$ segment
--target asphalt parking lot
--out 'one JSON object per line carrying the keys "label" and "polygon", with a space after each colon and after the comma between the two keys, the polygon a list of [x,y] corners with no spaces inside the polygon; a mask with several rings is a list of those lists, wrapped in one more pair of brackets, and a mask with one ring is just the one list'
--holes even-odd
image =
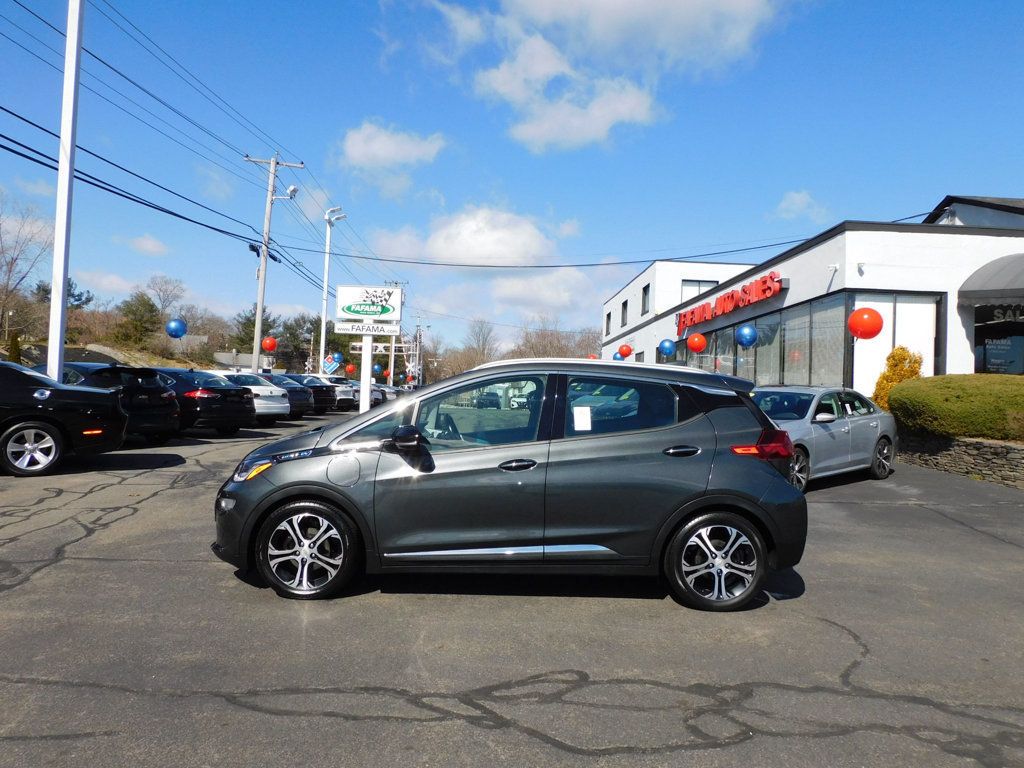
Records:
{"label": "asphalt parking lot", "polygon": [[680,608],[655,580],[560,577],[386,577],[366,582],[350,596],[328,602],[289,602],[244,580],[210,553],[214,491],[242,456],[263,439],[303,428],[296,424],[219,439],[202,435],[154,450],[137,444],[117,453],[69,462],[58,476],[21,480],[0,476],[0,766],[489,766],[493,765],[684,766],[1024,766],[1024,492],[900,464],[890,480],[875,483],[857,476],[810,486],[808,551],[797,569],[774,576],[763,599],[739,614],[713,615]]}

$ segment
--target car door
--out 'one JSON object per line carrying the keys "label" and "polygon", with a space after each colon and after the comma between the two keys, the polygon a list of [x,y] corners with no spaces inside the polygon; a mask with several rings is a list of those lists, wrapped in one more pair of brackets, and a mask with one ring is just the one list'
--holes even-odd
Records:
{"label": "car door", "polygon": [[[850,427],[845,410],[840,401],[838,392],[833,391],[822,394],[815,405],[809,417],[812,440],[810,463],[812,477],[845,469],[850,464]],[[816,422],[815,417],[823,412],[836,416],[836,420],[832,422]]]}
{"label": "car door", "polygon": [[684,387],[675,388],[661,381],[647,381],[637,377],[572,374],[564,377],[562,404],[557,410],[549,459],[545,508],[544,561],[605,560],[612,562],[644,564],[649,561],[654,538],[665,519],[684,504],[706,492],[717,441],[714,427]]}
{"label": "car door", "polygon": [[[380,452],[374,490],[374,523],[384,566],[428,562],[478,561],[491,562],[539,561],[542,556],[544,521],[544,490],[548,459],[551,405],[547,398],[547,374],[517,374],[495,376],[438,393],[419,402],[413,422],[430,443],[415,457],[386,449]],[[534,396],[535,408],[478,410],[472,405],[482,390],[498,384]]]}
{"label": "car door", "polygon": [[839,394],[840,401],[846,411],[850,427],[851,443],[851,454],[848,466],[852,469],[870,466],[872,461],[874,449],[879,433],[879,415],[875,408],[864,398],[856,392],[848,390]]}

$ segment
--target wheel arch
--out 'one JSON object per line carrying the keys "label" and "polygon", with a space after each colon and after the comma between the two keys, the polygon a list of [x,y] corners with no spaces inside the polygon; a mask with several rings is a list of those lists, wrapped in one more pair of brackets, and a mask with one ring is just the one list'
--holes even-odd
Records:
{"label": "wheel arch", "polygon": [[699,515],[715,512],[729,512],[744,518],[756,528],[763,538],[770,568],[774,567],[775,559],[777,532],[769,517],[756,503],[741,497],[723,494],[702,497],[688,504],[675,512],[662,526],[655,541],[654,553],[659,570],[664,561],[665,553],[673,534],[681,527]]}
{"label": "wheel arch", "polygon": [[265,519],[276,510],[288,503],[299,501],[313,501],[328,504],[336,508],[353,522],[362,540],[366,566],[373,568],[375,549],[374,540],[369,523],[353,502],[337,492],[323,486],[312,484],[305,484],[296,486],[286,486],[264,498],[249,517],[242,533],[239,553],[243,559],[239,566],[244,570],[251,567],[255,560],[255,548],[259,529]]}

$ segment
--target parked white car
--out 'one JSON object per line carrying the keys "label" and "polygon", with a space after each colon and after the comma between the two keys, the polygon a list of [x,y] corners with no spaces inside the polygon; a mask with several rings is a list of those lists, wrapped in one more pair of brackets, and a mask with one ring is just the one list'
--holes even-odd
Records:
{"label": "parked white car", "polygon": [[222,376],[237,385],[245,387],[252,392],[255,407],[257,423],[266,426],[272,425],[277,419],[286,419],[290,415],[291,408],[286,390],[270,383],[266,380],[256,375],[249,373],[238,373],[227,371],[208,371]]}
{"label": "parked white car", "polygon": [[310,374],[310,376],[335,387],[336,404],[335,407],[339,410],[346,411],[351,410],[357,406],[358,399],[354,388],[349,380],[343,377],[323,374]]}

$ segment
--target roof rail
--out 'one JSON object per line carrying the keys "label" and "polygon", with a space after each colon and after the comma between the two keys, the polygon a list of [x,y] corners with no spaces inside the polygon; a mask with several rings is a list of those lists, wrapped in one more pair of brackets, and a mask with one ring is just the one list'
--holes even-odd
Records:
{"label": "roof rail", "polygon": [[605,366],[612,365],[641,370],[658,370],[663,371],[667,369],[679,370],[694,373],[712,373],[702,369],[665,363],[661,364],[581,358],[511,358],[484,363],[473,368],[473,371],[489,369],[509,364],[576,364],[588,366]]}

